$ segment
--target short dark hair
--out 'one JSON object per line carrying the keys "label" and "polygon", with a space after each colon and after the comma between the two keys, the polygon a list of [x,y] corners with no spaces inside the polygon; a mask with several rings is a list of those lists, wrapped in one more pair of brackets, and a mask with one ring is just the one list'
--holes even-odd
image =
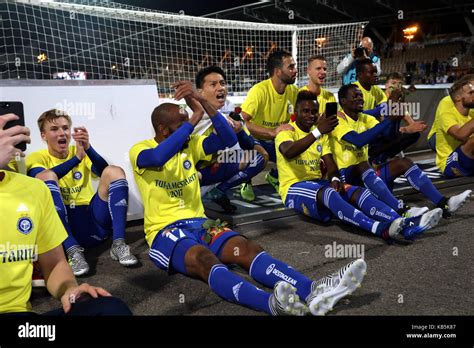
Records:
{"label": "short dark hair", "polygon": [[348,85],[344,85],[339,89],[338,94],[338,100],[340,104],[343,98],[347,98],[347,95],[350,89],[358,88],[358,86],[354,84],[346,84]]}
{"label": "short dark hair", "polygon": [[274,70],[277,68],[281,68],[283,64],[283,58],[288,57],[292,57],[291,53],[287,51],[283,50],[279,50],[272,52],[269,56],[266,63],[266,68],[269,75],[269,76],[273,76]]}
{"label": "short dark hair", "polygon": [[308,90],[303,90],[298,93],[297,98],[295,104],[295,111],[298,107],[298,106],[301,102],[310,100],[313,101],[317,101],[317,95],[314,93]]}
{"label": "short dark hair", "polygon": [[326,61],[326,58],[324,56],[320,55],[314,55],[308,58],[308,65],[311,64],[312,61],[317,60]]}
{"label": "short dark hair", "polygon": [[361,73],[366,65],[373,64],[372,60],[368,58],[367,58],[360,60],[356,61],[356,74],[357,74]]}
{"label": "short dark hair", "polygon": [[453,99],[461,89],[470,82],[474,80],[474,74],[469,74],[462,76],[459,80],[455,81],[449,90],[449,94],[452,100]]}
{"label": "short dark hair", "polygon": [[399,72],[393,72],[389,74],[388,73],[387,80],[387,81],[391,79],[402,80],[402,81],[404,80],[404,76]]}
{"label": "short dark hair", "polygon": [[202,88],[204,81],[206,76],[212,73],[217,73],[223,76],[224,80],[226,80],[226,75],[222,68],[221,68],[217,66],[209,66],[199,70],[197,74],[196,73],[195,82],[196,88]]}

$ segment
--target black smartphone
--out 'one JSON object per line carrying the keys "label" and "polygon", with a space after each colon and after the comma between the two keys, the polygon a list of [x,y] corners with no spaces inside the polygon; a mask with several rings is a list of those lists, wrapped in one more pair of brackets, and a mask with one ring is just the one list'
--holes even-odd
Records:
{"label": "black smartphone", "polygon": [[[0,101],[0,116],[10,113],[16,114],[20,118],[17,120],[7,122],[3,129],[8,129],[18,125],[25,126],[24,111],[22,102],[14,102]],[[26,142],[22,142],[14,146],[22,151],[26,151],[27,146]]]}
{"label": "black smartphone", "polygon": [[325,104],[327,105],[326,106],[325,111],[326,117],[335,116],[337,115],[337,102],[329,102]]}

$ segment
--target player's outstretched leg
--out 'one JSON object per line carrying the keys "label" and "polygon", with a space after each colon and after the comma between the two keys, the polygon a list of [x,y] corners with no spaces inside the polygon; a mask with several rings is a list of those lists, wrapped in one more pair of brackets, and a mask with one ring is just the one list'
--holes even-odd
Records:
{"label": "player's outstretched leg", "polygon": [[111,258],[117,261],[124,266],[130,266],[139,263],[135,256],[130,253],[130,248],[125,242],[125,237],[126,221],[128,206],[128,183],[125,177],[125,173],[122,168],[116,166],[108,165],[103,171],[100,179],[98,191],[99,197],[103,202],[107,202],[108,206],[108,210],[100,209],[95,215],[97,218],[104,214],[104,220],[107,221],[111,218],[113,235],[113,241],[110,253]]}

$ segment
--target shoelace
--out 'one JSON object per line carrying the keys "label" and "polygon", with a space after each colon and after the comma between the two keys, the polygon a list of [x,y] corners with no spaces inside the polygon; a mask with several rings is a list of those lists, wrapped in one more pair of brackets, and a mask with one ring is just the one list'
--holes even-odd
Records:
{"label": "shoelace", "polygon": [[121,243],[114,247],[114,250],[119,258],[120,259],[130,256],[130,248],[127,244],[123,243]]}

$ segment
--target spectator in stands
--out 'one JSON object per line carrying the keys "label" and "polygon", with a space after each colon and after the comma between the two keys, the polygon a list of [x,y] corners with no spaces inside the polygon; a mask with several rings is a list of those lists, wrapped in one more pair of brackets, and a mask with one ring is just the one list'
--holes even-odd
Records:
{"label": "spectator in stands", "polygon": [[[182,113],[177,105],[163,102],[152,112],[152,123],[156,134],[154,138],[137,143],[131,148],[129,153],[134,175],[144,203],[145,231],[151,259],[157,267],[168,273],[179,273],[205,282],[213,292],[228,301],[273,315],[305,315],[309,311],[315,315],[325,315],[338,300],[353,292],[362,281],[367,267],[363,260],[353,261],[338,273],[313,281],[286,264],[265,252],[261,246],[227,227],[206,218],[199,193],[200,189],[195,164],[200,160],[207,159],[218,151],[237,142],[236,135],[222,115],[186,81],[180,81],[173,85],[176,90],[175,99],[184,98],[193,112],[191,119],[186,112]],[[191,135],[193,129],[200,121],[206,111],[216,130],[215,140],[204,136]],[[259,283],[274,290],[271,294],[262,290],[228,268],[227,264],[237,264]],[[182,183],[178,192],[173,183]]]}
{"label": "spectator in stands", "polygon": [[[245,184],[264,169],[268,156],[267,152],[260,146],[255,144],[255,141],[246,128],[240,115],[231,101],[227,99],[227,90],[226,75],[222,69],[216,66],[211,66],[200,70],[196,75],[195,80],[196,87],[203,97],[225,116],[226,114],[228,120],[237,136],[238,142],[233,148],[227,150],[227,155],[222,152],[210,161],[199,162],[197,166],[201,175],[201,186],[217,184],[217,186],[211,189],[208,194],[212,201],[218,204],[228,213],[235,211],[236,207],[231,204],[226,194],[230,189],[244,183],[241,189],[242,199],[252,202],[255,198],[254,192],[245,188]],[[202,135],[215,135],[215,130],[209,117],[206,113],[194,130],[193,134]]]}
{"label": "spectator in stands", "polygon": [[[110,257],[124,266],[131,266],[138,263],[136,257],[130,253],[130,248],[125,242],[125,233],[128,202],[128,183],[122,168],[108,164],[90,145],[88,130],[84,127],[76,127],[71,135],[72,120],[64,111],[53,109],[45,112],[38,118],[38,125],[42,138],[46,143],[48,148],[29,154],[26,160],[27,172],[29,176],[38,178],[44,181],[50,190],[58,213],[68,233],[67,237],[63,244],[74,274],[78,276],[88,273],[89,266],[84,256],[84,247],[93,247],[104,241],[112,234],[113,241],[110,251]],[[100,178],[98,188],[95,194],[92,182],[92,176]],[[69,146],[72,137],[77,145]]]}
{"label": "spectator in stands", "polygon": [[370,58],[377,68],[377,75],[381,75],[381,61],[379,57],[374,53],[374,46],[371,37],[364,37],[357,48],[352,52],[347,54],[337,66],[337,73],[342,76],[342,82],[344,85],[353,83],[357,80],[356,73],[356,61],[366,59]]}
{"label": "spectator in stands", "polygon": [[[267,79],[258,83],[252,87],[248,93],[242,106],[242,115],[251,134],[256,140],[257,144],[262,146],[269,153],[269,161],[276,163],[276,157],[274,139],[279,132],[290,127],[287,125],[294,110],[294,105],[298,92],[298,88],[294,85],[297,74],[296,64],[290,53],[285,51],[274,51],[269,56],[267,60],[267,71],[270,77]],[[272,169],[265,177],[268,183],[273,186],[276,192],[278,192],[278,173],[276,169]]]}
{"label": "spectator in stands", "polygon": [[462,77],[453,84],[449,91],[449,95],[445,97],[439,102],[432,128],[428,136],[428,141],[432,149],[436,151],[436,163],[441,172],[448,178],[452,178],[462,176],[474,176],[474,74],[470,74]]}
{"label": "spectator in stands", "polygon": [[[85,283],[78,285],[64,254],[62,242],[67,238],[67,234],[56,212],[51,195],[46,186],[39,181],[17,173],[0,170],[0,184],[3,202],[9,203],[0,205],[0,214],[2,218],[2,233],[0,233],[0,244],[11,249],[2,251],[6,256],[0,264],[0,287],[2,295],[0,297],[0,315],[34,315],[29,300],[31,294],[32,260],[38,260],[46,281],[47,289],[53,297],[61,301],[62,308],[44,314],[47,315],[131,315],[130,309],[120,300],[113,297],[106,290]],[[2,131],[8,121],[19,119],[15,114],[0,115],[0,168],[4,168],[12,157],[21,151],[13,147],[20,142],[30,142],[29,131],[26,127],[18,126]]]}

